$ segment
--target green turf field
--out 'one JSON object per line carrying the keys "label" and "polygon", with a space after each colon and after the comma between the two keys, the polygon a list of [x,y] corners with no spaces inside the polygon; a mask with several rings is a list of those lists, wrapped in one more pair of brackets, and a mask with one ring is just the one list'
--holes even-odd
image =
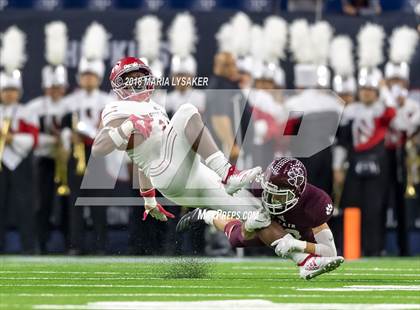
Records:
{"label": "green turf field", "polygon": [[[337,270],[310,281],[298,279],[297,269],[291,262],[278,259],[244,260],[233,259],[215,260],[210,259],[202,260],[187,258],[170,259],[160,258],[110,258],[16,257],[6,256],[0,258],[0,305],[4,309],[109,309],[256,309],[420,309],[420,258],[400,259],[374,259],[346,262]],[[224,301],[214,304],[206,302],[200,303],[185,303],[180,301],[207,301],[214,300]],[[225,300],[247,299],[245,301],[234,303]],[[282,306],[270,302],[283,303]],[[145,303],[155,301],[161,303]],[[349,302],[354,305],[346,306]],[[167,303],[175,301],[179,303]]]}

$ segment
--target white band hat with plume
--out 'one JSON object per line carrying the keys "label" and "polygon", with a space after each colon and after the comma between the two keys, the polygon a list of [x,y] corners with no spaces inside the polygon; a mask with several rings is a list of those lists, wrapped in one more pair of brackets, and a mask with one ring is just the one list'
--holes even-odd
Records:
{"label": "white band hat with plume", "polygon": [[266,18],[262,27],[258,25],[254,25],[251,30],[252,45],[251,46],[251,53],[253,61],[253,68],[252,73],[255,79],[265,79],[272,80],[278,87],[285,87],[285,78],[283,69],[279,65],[281,59],[284,59],[286,54],[285,50],[287,42],[287,23],[282,18],[275,16],[270,16]]}
{"label": "white band hat with plume", "polygon": [[253,60],[251,56],[251,43],[249,38],[252,27],[252,22],[248,15],[242,12],[238,12],[233,16],[229,22],[222,24],[215,36],[218,48],[218,52],[223,52],[230,53],[235,59],[239,71],[249,73],[247,74],[252,74],[253,70]]}
{"label": "white band hat with plume", "polygon": [[170,46],[170,50],[172,54],[171,67],[171,74],[187,74],[195,76],[197,71],[197,65],[196,61],[192,55],[195,51],[195,47],[197,40],[197,36],[194,17],[188,13],[181,13],[176,16],[169,29],[168,34]]}
{"label": "white band hat with plume", "polygon": [[236,64],[240,72],[244,72],[252,75],[252,59],[250,55],[251,47],[251,41],[249,38],[251,31],[252,26],[252,22],[249,16],[242,12],[238,12],[231,18],[230,23],[232,30],[232,35],[231,42],[227,42],[227,44],[231,44],[232,53],[236,59]]}
{"label": "white band hat with plume", "polygon": [[109,35],[103,25],[96,22],[92,22],[87,28],[82,40],[82,57],[79,64],[78,70],[79,74],[86,73],[92,73],[96,75],[101,79],[103,78],[105,70],[105,66],[104,61],[108,56],[109,47],[108,46]]}
{"label": "white band hat with plume", "polygon": [[383,76],[382,73],[378,67],[383,61],[383,48],[385,33],[383,29],[380,25],[368,23],[362,27],[357,36],[358,46],[357,50],[359,71],[358,78],[358,82],[359,86],[369,88],[378,88],[381,80]]}
{"label": "white band hat with plume", "polygon": [[402,26],[397,28],[393,30],[391,37],[389,39],[389,43],[390,47],[389,52],[389,60],[385,66],[385,77],[389,79],[390,78],[396,78],[404,80],[409,80],[410,72],[409,68],[412,58],[417,46],[418,40],[418,34],[416,30],[406,26]]}
{"label": "white band hat with plume", "polygon": [[68,84],[67,71],[65,65],[68,42],[67,29],[66,24],[60,21],[49,22],[45,27],[45,57],[48,63],[42,70],[42,88],[48,88],[54,86],[65,86]]}
{"label": "white band hat with plume", "polygon": [[320,21],[310,26],[305,19],[298,19],[291,24],[290,29],[290,50],[296,63],[294,68],[295,82],[295,86],[300,88],[323,87],[329,87],[330,84],[331,74],[327,66],[331,40],[333,35],[333,29],[329,23],[325,21]]}
{"label": "white band hat with plume", "polygon": [[162,33],[162,23],[156,16],[152,15],[147,15],[137,20],[136,24],[135,33],[135,38],[137,42],[138,46],[138,50],[139,58],[146,62],[151,69],[154,76],[158,78],[163,77],[164,70],[163,65],[159,58],[160,52],[161,41]]}
{"label": "white band hat with plume", "polygon": [[330,54],[329,53],[330,60],[330,64],[334,71],[333,86],[334,91],[340,94],[354,94],[357,89],[357,83],[354,74],[353,49],[353,43],[350,37],[343,35],[339,35],[334,38],[331,43]]}
{"label": "white band hat with plume", "polygon": [[20,70],[26,62],[27,58],[25,50],[26,36],[17,26],[11,26],[2,35],[0,55],[0,65],[3,67],[4,71],[0,72],[0,89],[13,88],[21,90],[22,88],[22,82]]}

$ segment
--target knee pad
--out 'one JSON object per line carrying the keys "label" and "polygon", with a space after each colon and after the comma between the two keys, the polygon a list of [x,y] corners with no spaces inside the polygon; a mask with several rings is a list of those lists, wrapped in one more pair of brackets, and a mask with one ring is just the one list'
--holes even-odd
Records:
{"label": "knee pad", "polygon": [[200,115],[200,114],[197,108],[191,104],[187,103],[182,105],[181,105],[177,111],[175,113],[172,118],[172,122],[175,129],[179,132],[184,132],[184,130],[188,122],[191,118],[192,116],[197,115],[195,114]]}
{"label": "knee pad", "polygon": [[236,220],[229,222],[225,227],[224,232],[233,248],[239,247],[243,247],[243,237],[241,233],[241,227],[242,223],[238,220]]}
{"label": "knee pad", "polygon": [[200,114],[197,108],[193,105],[189,103],[188,103],[181,105],[181,106],[177,111],[174,116],[174,117],[178,114],[180,115],[178,116],[184,120],[183,128],[184,126],[184,129],[187,123],[191,118],[192,116],[196,114],[200,116]]}

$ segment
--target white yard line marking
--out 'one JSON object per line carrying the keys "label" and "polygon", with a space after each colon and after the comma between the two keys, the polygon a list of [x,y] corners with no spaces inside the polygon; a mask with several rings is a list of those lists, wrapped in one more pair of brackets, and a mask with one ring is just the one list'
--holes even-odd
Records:
{"label": "white yard line marking", "polygon": [[[54,284],[4,284],[0,285],[0,287],[86,287],[109,288],[168,288],[173,289],[186,288],[209,289],[256,289],[260,287],[256,286],[217,286],[189,285],[132,285],[110,284]],[[283,287],[275,287],[281,289],[293,288],[285,286]]]}
{"label": "white yard line marking", "polygon": [[[217,293],[165,293],[8,293],[0,293],[0,296],[5,297],[49,297],[53,298],[62,297],[199,297],[203,298],[216,297],[241,298],[300,298],[298,299],[307,298],[325,298],[325,294],[306,294],[302,295],[302,293],[298,294],[263,294]],[[383,295],[376,294],[373,296],[369,296],[370,299],[385,299],[383,298],[401,300],[401,296]],[[334,298],[342,298],[347,300],[350,296],[347,294],[339,295],[334,293]],[[416,296],[404,296],[404,299],[420,300],[420,297]]]}
{"label": "white yard line marking", "polygon": [[106,274],[108,275],[113,274],[117,275],[122,273],[120,272],[107,272],[87,271],[34,271],[6,270],[1,270],[0,273],[7,274]]}
{"label": "white yard line marking", "polygon": [[252,310],[260,308],[266,310],[334,310],[338,309],[343,310],[393,310],[418,309],[418,305],[400,304],[352,304],[336,303],[332,304],[316,303],[288,303],[280,304],[262,300],[227,300],[223,301],[211,301],[173,302],[95,302],[84,305],[36,305],[34,309],[55,309],[59,310],[66,309],[85,309],[94,310],[117,309],[133,310],[142,309],[165,310],[169,309],[174,310],[212,310],[216,309],[221,310]]}
{"label": "white yard line marking", "polygon": [[[14,272],[12,271],[0,271],[0,273],[9,274],[83,274],[114,275],[124,275],[124,274],[134,276],[137,274],[140,276],[138,277],[131,277],[137,279],[152,279],[152,277],[144,277],[150,275],[160,275],[153,272],[141,272],[137,273],[123,272],[61,272],[27,271],[29,272],[19,271]],[[338,268],[338,272],[335,272],[334,275],[347,276],[355,276],[359,277],[368,276],[412,277],[418,277],[420,280],[420,274],[415,273],[409,274],[411,273],[362,273],[340,272]],[[253,272],[236,272],[232,275],[239,276],[248,276],[252,275],[257,276],[263,276],[264,274],[257,273]],[[283,272],[277,272],[272,275],[279,276],[288,276],[292,275],[297,274],[297,267],[291,273]],[[211,278],[212,276],[216,279],[218,276],[223,275],[227,279],[226,274],[222,272],[210,272],[209,275]],[[163,272],[161,278],[155,277],[155,279],[167,278]],[[16,277],[16,279],[25,279],[24,275],[19,277]],[[72,278],[58,277],[55,279],[70,279]],[[6,278],[1,276],[0,276],[0,280]],[[333,274],[326,274],[330,276]],[[207,279],[203,278],[202,281]]]}
{"label": "white yard line marking", "polygon": [[420,285],[352,285],[350,286],[345,286],[341,288],[297,288],[298,291],[420,291]]}
{"label": "white yard line marking", "polygon": [[[351,267],[344,265],[340,268],[347,271],[406,271],[404,272],[411,271],[415,271],[420,272],[420,268],[378,268],[376,267],[368,268]],[[288,267],[266,266],[233,266],[232,269],[243,270],[292,270],[296,270],[296,267],[292,266]]]}

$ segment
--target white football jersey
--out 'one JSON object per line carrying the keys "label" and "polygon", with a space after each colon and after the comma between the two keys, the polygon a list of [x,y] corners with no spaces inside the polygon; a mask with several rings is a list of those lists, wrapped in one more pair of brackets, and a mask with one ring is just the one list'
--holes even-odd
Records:
{"label": "white football jersey", "polygon": [[101,117],[103,126],[107,126],[112,121],[118,119],[126,119],[131,115],[135,115],[141,118],[152,118],[152,130],[150,136],[142,143],[136,147],[127,151],[127,153],[134,163],[148,176],[150,167],[153,161],[159,159],[160,155],[162,140],[164,134],[164,130],[169,123],[169,120],[164,109],[154,101],[150,100],[149,102],[125,101],[115,101],[106,105]]}

